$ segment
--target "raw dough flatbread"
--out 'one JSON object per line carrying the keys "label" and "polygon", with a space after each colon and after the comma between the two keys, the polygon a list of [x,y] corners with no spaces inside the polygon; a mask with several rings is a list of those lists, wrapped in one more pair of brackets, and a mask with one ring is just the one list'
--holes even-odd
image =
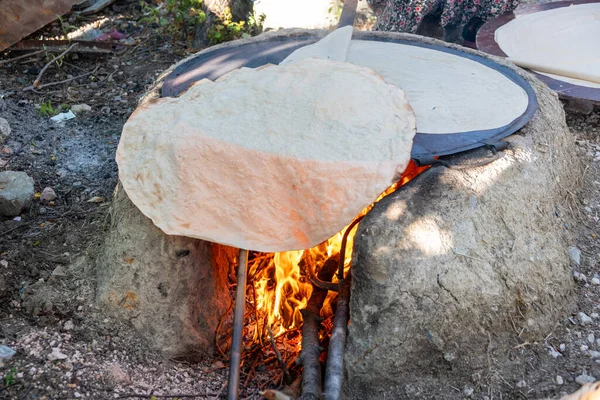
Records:
{"label": "raw dough flatbread", "polygon": [[329,59],[334,61],[338,61],[342,62],[346,60],[346,56],[350,43],[353,31],[352,26],[347,26],[336,30],[314,44],[302,47],[291,54],[278,65],[283,65],[304,59],[311,58]]}
{"label": "raw dough flatbread", "polygon": [[387,42],[352,40],[347,55],[347,62],[371,68],[380,73],[387,82],[402,88],[417,117],[417,125],[419,133],[440,134],[495,129],[507,125],[523,114],[527,108],[529,99],[524,89],[499,72],[480,63],[461,56],[422,47]]}
{"label": "raw dough flatbread", "polygon": [[386,83],[375,71],[350,64],[318,59],[309,59],[283,66],[236,70],[214,82],[204,79],[177,98],[163,98],[137,109],[125,124],[117,152],[120,179],[128,195],[137,207],[167,234],[194,237],[246,249],[273,252],[310,248],[337,233],[399,177],[408,163],[416,127],[415,116],[401,89]]}
{"label": "raw dough flatbread", "polygon": [[[519,15],[513,20],[496,30],[495,39],[502,51],[512,58],[530,63],[569,71],[575,74],[579,74],[583,77],[591,75],[600,79],[600,3],[592,3],[559,8],[525,15]],[[587,87],[600,88],[600,84],[580,79],[576,79],[543,73],[553,78],[578,85]]]}

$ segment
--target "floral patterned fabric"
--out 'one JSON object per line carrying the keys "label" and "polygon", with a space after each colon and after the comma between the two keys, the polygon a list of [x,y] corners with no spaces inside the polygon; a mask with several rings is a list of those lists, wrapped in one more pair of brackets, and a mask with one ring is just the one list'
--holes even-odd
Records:
{"label": "floral patterned fabric", "polygon": [[519,0],[366,0],[376,10],[377,22],[374,29],[381,31],[395,31],[415,33],[422,19],[428,14],[441,12],[441,27],[466,25],[472,18],[476,17],[485,21],[503,13],[514,10],[519,5]]}

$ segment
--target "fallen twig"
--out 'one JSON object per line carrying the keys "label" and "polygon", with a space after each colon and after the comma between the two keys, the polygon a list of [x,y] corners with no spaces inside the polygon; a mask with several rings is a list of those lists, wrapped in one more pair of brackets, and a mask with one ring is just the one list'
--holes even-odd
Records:
{"label": "fallen twig", "polygon": [[182,398],[206,398],[210,396],[214,396],[218,394],[214,393],[198,394],[182,394],[162,395],[158,395],[154,394],[150,395],[144,394],[130,394],[122,395],[115,397],[116,399],[137,398]]}
{"label": "fallen twig", "polygon": [[36,91],[36,88],[38,89],[42,89],[46,87],[57,85],[70,82],[74,80],[88,76],[94,74],[99,68],[99,66],[95,66],[97,67],[92,71],[61,81],[48,83],[43,85],[40,85],[34,88],[34,85],[29,86],[23,89],[23,91]]}
{"label": "fallen twig", "polygon": [[32,86],[35,88],[39,88],[40,86],[40,81],[43,75],[48,68],[55,62],[61,59],[62,58],[75,47],[79,44],[77,43],[73,43],[72,45],[68,47],[68,48],[45,65],[39,73],[37,77]]}
{"label": "fallen twig", "polygon": [[283,371],[285,382],[287,384],[291,384],[292,382],[291,376],[284,361],[278,348],[277,347],[275,342],[273,333],[269,325],[267,325],[267,328],[271,344],[276,356],[279,363]]}
{"label": "fallen twig", "polygon": [[0,61],[0,65],[6,64],[9,63],[16,61],[46,52],[45,48],[44,50],[43,48],[42,50],[40,50],[29,53],[19,56],[5,60]]}

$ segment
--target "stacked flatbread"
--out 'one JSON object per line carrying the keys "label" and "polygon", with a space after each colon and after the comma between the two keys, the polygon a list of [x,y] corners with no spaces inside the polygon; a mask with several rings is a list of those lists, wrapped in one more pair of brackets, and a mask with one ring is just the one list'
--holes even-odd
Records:
{"label": "stacked flatbread", "polygon": [[525,90],[501,73],[486,65],[454,53],[450,50],[442,51],[422,46],[390,42],[367,40],[352,40],[352,27],[346,27],[337,30],[315,44],[298,49],[285,59],[281,64],[308,58],[331,58],[370,68],[378,72],[386,81],[403,89],[416,115],[419,133],[436,134],[447,134],[497,129],[509,124],[524,113],[527,108],[529,100]]}
{"label": "stacked flatbread", "polygon": [[178,98],[164,98],[135,111],[125,125],[117,153],[121,182],[134,204],[166,233],[198,238],[246,249],[273,252],[310,248],[329,238],[339,231],[397,179],[407,166],[416,129],[415,116],[401,89],[387,83],[373,70],[347,63],[317,59],[305,59],[288,65],[236,70],[213,82],[205,80],[194,85]]}
{"label": "stacked flatbread", "polygon": [[417,120],[420,132],[445,133],[484,130],[508,124],[526,110],[528,98],[523,89],[498,72],[460,56],[416,46],[368,41],[352,41],[352,27],[345,27],[336,31],[315,44],[297,50],[278,66],[234,70],[215,81],[201,80],[178,98],[164,98],[136,110],[125,125],[117,153],[121,181],[132,202],[167,234],[189,236],[246,249],[273,252],[310,248],[333,236],[399,178],[409,162]]}
{"label": "stacked flatbread", "polygon": [[519,15],[513,20],[498,29],[495,33],[495,39],[501,49],[516,64],[539,72],[559,80],[586,87],[600,88],[600,3],[591,3],[559,8],[525,15]]}

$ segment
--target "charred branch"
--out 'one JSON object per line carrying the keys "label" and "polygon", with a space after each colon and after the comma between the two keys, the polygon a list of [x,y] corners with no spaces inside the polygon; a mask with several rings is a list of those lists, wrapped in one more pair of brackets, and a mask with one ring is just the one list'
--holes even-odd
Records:
{"label": "charred branch", "polygon": [[[319,340],[320,312],[328,292],[326,289],[322,289],[315,286],[307,306],[302,312],[304,320],[302,331],[302,347],[301,358],[303,366],[302,393],[301,400],[316,400],[321,398],[322,387],[321,374],[321,367],[319,359],[321,351]],[[336,272],[338,263],[336,258],[332,258],[327,260],[319,272],[317,278],[323,281],[330,281]]]}
{"label": "charred branch", "polygon": [[330,340],[326,367],[324,399],[331,400],[339,400],[342,381],[343,359],[343,354],[346,340],[348,319],[349,319],[349,308],[350,286],[351,275],[349,273],[345,280],[340,282],[340,288],[334,324]]}
{"label": "charred branch", "polygon": [[291,376],[278,348],[277,348],[273,333],[270,327],[267,324],[267,328],[269,336],[270,342],[277,358],[277,359],[281,366],[283,371],[285,383],[287,384],[291,384],[292,380]]}

